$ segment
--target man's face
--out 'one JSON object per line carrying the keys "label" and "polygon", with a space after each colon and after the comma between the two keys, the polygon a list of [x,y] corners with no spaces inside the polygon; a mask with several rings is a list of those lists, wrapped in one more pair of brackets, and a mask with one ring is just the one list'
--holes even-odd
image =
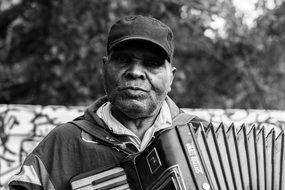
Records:
{"label": "man's face", "polygon": [[132,45],[128,46],[123,46],[112,51],[110,53],[107,58],[104,59],[103,68],[104,87],[110,102],[116,109],[122,112],[127,116],[134,119],[139,118],[152,116],[158,112],[169,91],[170,91],[175,69],[170,63],[165,60],[163,56],[154,50],[143,46]]}

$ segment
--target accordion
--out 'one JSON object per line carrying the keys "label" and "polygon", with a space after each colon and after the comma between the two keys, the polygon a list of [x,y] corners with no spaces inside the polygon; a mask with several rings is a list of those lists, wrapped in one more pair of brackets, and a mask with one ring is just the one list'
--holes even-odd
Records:
{"label": "accordion", "polygon": [[255,126],[247,127],[244,124],[237,129],[233,124],[227,127],[221,123],[217,128],[210,124],[206,127],[201,125],[194,130],[191,124],[183,125],[161,131],[152,143],[142,152],[133,158],[115,166],[108,167],[78,175],[71,180],[72,189],[80,190],[95,189],[105,190],[110,189],[125,190],[129,189],[142,190],[285,190],[285,144],[284,131],[277,131],[273,129],[267,134],[264,128],[259,129]]}

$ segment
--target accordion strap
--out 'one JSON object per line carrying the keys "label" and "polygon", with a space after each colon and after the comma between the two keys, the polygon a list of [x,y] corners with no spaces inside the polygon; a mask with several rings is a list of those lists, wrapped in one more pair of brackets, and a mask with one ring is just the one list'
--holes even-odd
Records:
{"label": "accordion strap", "polygon": [[[116,149],[116,150],[121,151],[127,154],[128,155],[135,153],[127,148],[126,149],[126,145],[111,135],[111,134],[104,130],[99,126],[98,126],[92,122],[87,120],[79,119],[81,120],[75,120],[68,123],[70,123],[74,125],[83,130],[97,139],[101,143]],[[173,123],[172,127],[174,127],[180,125],[184,125],[188,123],[194,118],[197,116],[191,115],[183,112],[179,114],[173,119]]]}
{"label": "accordion strap", "polygon": [[75,120],[70,122],[68,122],[76,126],[94,137],[101,143],[108,146],[113,148],[119,151],[123,152],[128,155],[131,154],[135,153],[134,152],[128,149],[125,144],[120,141],[112,136],[111,134],[104,130],[99,126],[87,120]]}

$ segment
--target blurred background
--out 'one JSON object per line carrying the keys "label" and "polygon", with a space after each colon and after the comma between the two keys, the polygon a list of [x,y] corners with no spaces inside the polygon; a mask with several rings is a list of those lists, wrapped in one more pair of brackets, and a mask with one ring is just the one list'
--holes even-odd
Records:
{"label": "blurred background", "polygon": [[123,0],[8,0],[0,0],[0,104],[21,104],[86,106],[104,94],[100,73],[101,59],[106,52],[106,41],[109,28],[120,17],[131,14],[139,14],[152,16],[168,24],[174,31],[176,48],[174,58],[174,64],[177,68],[176,77],[170,95],[180,107],[189,108],[219,108],[226,109],[230,108],[253,109],[285,109],[285,2],[281,0],[148,0],[141,1]]}
{"label": "blurred background", "polygon": [[[175,78],[170,95],[178,105],[190,113],[218,125],[221,121],[229,126],[233,121],[238,127],[241,123],[256,124],[258,129],[263,128],[272,136],[272,127],[278,132],[285,127],[285,0],[279,0],[128,0],[0,0],[0,188],[6,184],[12,175],[18,172],[22,162],[26,156],[53,128],[61,123],[69,121],[82,114],[86,106],[104,94],[100,71],[102,58],[106,53],[107,34],[112,24],[122,16],[133,14],[140,14],[154,17],[168,24],[174,32],[176,49],[174,56],[174,65],[177,69]],[[284,137],[284,132],[278,134],[279,139]]]}

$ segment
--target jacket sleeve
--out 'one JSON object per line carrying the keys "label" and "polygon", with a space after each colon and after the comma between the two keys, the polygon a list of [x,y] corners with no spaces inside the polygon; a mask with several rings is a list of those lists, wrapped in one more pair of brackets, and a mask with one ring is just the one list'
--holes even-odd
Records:
{"label": "jacket sleeve", "polygon": [[20,172],[12,177],[9,182],[8,190],[13,190],[42,190],[53,190],[55,189],[53,185],[50,180],[48,173],[43,163],[40,158],[36,155],[32,154],[30,154],[26,159],[21,168]]}

